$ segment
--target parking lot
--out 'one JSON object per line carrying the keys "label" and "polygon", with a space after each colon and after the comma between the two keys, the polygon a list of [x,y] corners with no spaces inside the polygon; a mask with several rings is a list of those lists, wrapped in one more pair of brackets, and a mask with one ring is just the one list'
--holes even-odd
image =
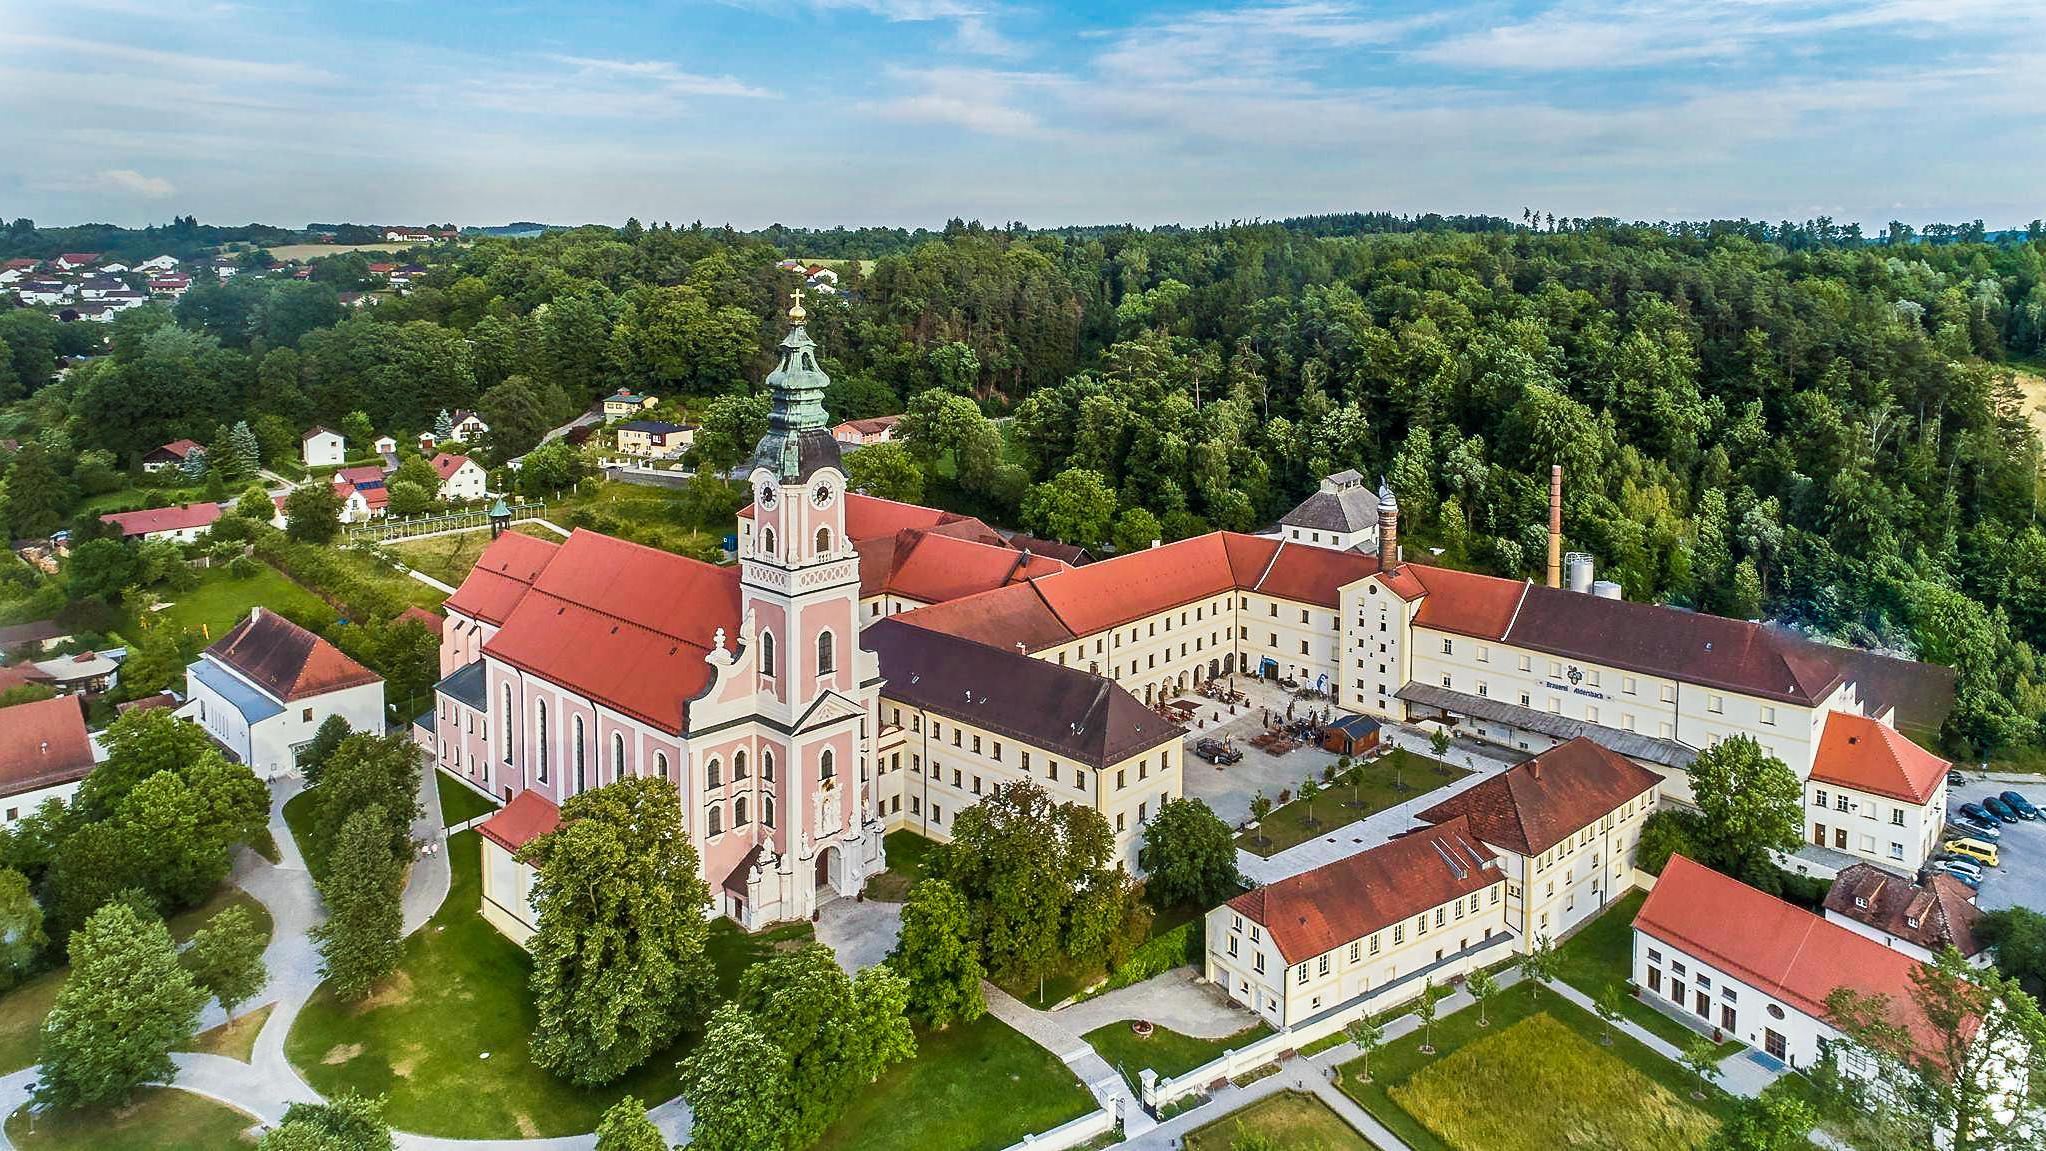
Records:
{"label": "parking lot", "polygon": [[[2014,825],[2002,825],[2002,838],[1998,842],[1999,868],[1985,868],[1985,878],[1977,894],[1977,905],[1988,911],[2019,905],[2046,909],[2046,821],[2024,821]],[[2037,804],[2046,799],[2046,785],[1976,780],[1950,787],[1949,816],[1963,803],[1975,801],[2013,789]]]}

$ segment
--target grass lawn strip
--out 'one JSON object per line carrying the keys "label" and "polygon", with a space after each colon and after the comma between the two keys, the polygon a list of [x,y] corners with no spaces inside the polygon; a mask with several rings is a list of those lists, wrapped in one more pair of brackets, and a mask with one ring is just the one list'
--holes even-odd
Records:
{"label": "grass lawn strip", "polygon": [[444,827],[452,827],[498,810],[498,805],[446,772],[435,768],[434,775],[441,808]]}
{"label": "grass lawn strip", "polygon": [[997,1151],[1021,1140],[1024,1135],[1046,1131],[1095,1110],[1096,1102],[1068,1068],[1054,1056],[989,1014],[970,1024],[955,1024],[941,1032],[918,1031],[919,1057],[887,1070],[874,1085],[863,1088],[812,1151],[901,1151],[912,1148],[933,1151]]}
{"label": "grass lawn strip", "polygon": [[35,1118],[33,1136],[25,1109],[17,1112],[6,1121],[6,1135],[19,1151],[232,1151],[257,1146],[245,1133],[259,1121],[218,1101],[166,1087],[137,1090],[133,1102],[123,1107],[85,1109],[71,1112],[49,1111]]}
{"label": "grass lawn strip", "polygon": [[1376,1151],[1374,1147],[1325,1104],[1311,1094],[1284,1090],[1186,1135],[1185,1151],[1232,1151],[1241,1139],[1262,1135],[1281,1151]]}
{"label": "grass lawn strip", "polygon": [[[1316,824],[1308,823],[1309,803],[1296,799],[1273,810],[1261,823],[1258,831],[1239,834],[1236,845],[1265,858],[1296,845],[1339,831],[1347,825],[1460,780],[1470,772],[1397,748],[1363,766],[1356,786],[1341,781],[1324,787],[1311,805]],[[1406,790],[1397,790],[1395,783],[1404,783]]]}
{"label": "grass lawn strip", "polygon": [[380,545],[384,551],[400,563],[451,585],[460,585],[493,537],[488,529],[480,527],[476,530],[453,533],[426,539]]}
{"label": "grass lawn strip", "polygon": [[[1604,1033],[1602,1022],[1550,990],[1535,996],[1531,986],[1521,983],[1495,997],[1488,1010],[1490,1027],[1480,1029],[1475,1005],[1438,1020],[1432,1029],[1436,1055],[1424,1055],[1419,1052],[1424,1036],[1420,1029],[1389,1043],[1368,1058],[1372,1081],[1361,1082],[1362,1065],[1356,1059],[1341,1067],[1341,1089],[1373,1115],[1413,1151],[1457,1151],[1409,1113],[1387,1091],[1406,1082],[1428,1065],[1537,1013],[1545,1013],[1596,1046]],[[1709,1088],[1705,1102],[1693,1104],[1689,1097],[1697,1082],[1688,1071],[1616,1029],[1612,1046],[1598,1048],[1703,1111],[1723,1120],[1731,1113],[1734,1100],[1720,1088]],[[1529,1124],[1543,1122],[1542,1102],[1530,1096],[1514,1096],[1526,1101],[1519,1111]]]}
{"label": "grass lawn strip", "polygon": [[195,1035],[179,1046],[177,1050],[218,1055],[246,1063],[251,1061],[253,1047],[261,1030],[274,1008],[275,1004],[267,1004],[253,1010],[246,1010],[233,1020]]}
{"label": "grass lawn strip", "polygon": [[1214,1060],[1228,1051],[1239,1049],[1272,1033],[1269,1027],[1260,1023],[1235,1034],[1215,1039],[1189,1036],[1155,1025],[1150,1036],[1139,1036],[1132,1029],[1129,1021],[1119,1021],[1086,1033],[1082,1038],[1100,1055],[1123,1074],[1133,1090],[1138,1089],[1140,1072],[1146,1068],[1153,1069],[1161,1080],[1174,1078]]}
{"label": "grass lawn strip", "polygon": [[[388,1097],[387,1119],[398,1130],[450,1138],[531,1138],[590,1132],[604,1109],[628,1092],[652,1104],[679,1093],[678,1061],[688,1050],[693,1033],[606,1089],[582,1089],[566,1083],[532,1062],[528,1042],[537,1017],[528,990],[531,965],[527,953],[494,930],[480,917],[480,841],[473,830],[450,837],[447,848],[452,875],[450,894],[432,921],[407,939],[397,974],[363,1004],[341,1004],[323,986],[306,1005],[286,1041],[287,1056],[315,1089],[329,1096],[348,1090]],[[712,923],[710,949],[723,995],[731,994],[744,967],[775,950],[812,938],[809,924],[797,924],[749,937],[723,920]]]}
{"label": "grass lawn strip", "polygon": [[255,574],[245,578],[234,577],[225,566],[207,569],[201,575],[199,584],[190,591],[165,593],[167,604],[162,610],[138,612],[138,626],[153,629],[166,626],[176,631],[198,631],[209,642],[220,638],[237,623],[247,618],[252,607],[263,606],[294,618],[333,618],[333,610],[318,596],[274,568],[263,563]]}
{"label": "grass lawn strip", "polygon": [[[1558,977],[1594,1000],[1611,985],[1628,986],[1632,969],[1632,923],[1647,895],[1638,889],[1620,897],[1558,947]],[[1707,1033],[1695,1030],[1629,994],[1622,1002],[1623,1017],[1680,1049]],[[1717,1047],[1722,1057],[1741,1051],[1746,1045],[1730,1038]]]}
{"label": "grass lawn strip", "polygon": [[[41,973],[0,997],[0,1075],[31,1067],[38,1059],[41,1026],[68,974],[68,964]],[[272,917],[257,899],[230,885],[225,885],[200,906],[173,915],[166,923],[176,941],[182,943],[215,914],[230,905],[244,906],[267,941],[272,929]]]}
{"label": "grass lawn strip", "polygon": [[910,887],[918,880],[925,877],[928,858],[936,842],[908,830],[898,830],[885,835],[884,848],[888,868],[870,879],[865,892],[866,898],[889,902],[904,902]]}
{"label": "grass lawn strip", "polygon": [[[1696,1151],[1718,1125],[1715,1120],[1547,1014],[1535,1014],[1445,1056],[1389,1089],[1390,1097],[1457,1151],[1542,1151],[1574,1144],[1645,1151]],[[1500,1100],[1540,1101],[1536,1106],[1500,1107]]]}

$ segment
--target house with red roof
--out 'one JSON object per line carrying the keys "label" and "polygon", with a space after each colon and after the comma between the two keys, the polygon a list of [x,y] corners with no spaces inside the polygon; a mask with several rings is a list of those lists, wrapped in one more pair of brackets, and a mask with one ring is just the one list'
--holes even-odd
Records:
{"label": "house with red roof", "polygon": [[1949,762],[1917,745],[1889,725],[1871,717],[1836,711],[1826,715],[1805,789],[1808,806],[1808,831],[1812,845],[1904,873],[1913,873],[1937,845],[1946,821]]}
{"label": "house with red roof", "polygon": [[55,266],[64,271],[74,271],[95,266],[101,262],[101,253],[89,252],[81,253],[62,253],[54,261]]}
{"label": "house with red roof", "polygon": [[898,414],[885,416],[854,419],[841,422],[833,427],[832,434],[841,444],[852,447],[892,441],[902,417]]}
{"label": "house with red roof", "polygon": [[178,712],[202,726],[234,759],[250,766],[260,777],[273,778],[295,768],[297,755],[329,717],[339,716],[354,731],[380,733],[385,729],[383,679],[316,634],[271,611],[258,607],[187,666],[186,704]]}
{"label": "house with red roof", "polygon": [[186,438],[169,442],[144,454],[142,464],[145,471],[160,472],[179,467],[195,452],[203,454],[205,446],[192,439]]}
{"label": "house with red roof", "polygon": [[79,698],[62,695],[48,699],[0,708],[0,816],[9,827],[50,799],[68,800],[98,760],[105,756],[88,734]]}
{"label": "house with red roof", "polygon": [[429,461],[440,480],[435,497],[443,501],[457,503],[481,500],[485,495],[486,474],[483,468],[468,456],[439,451]]}
{"label": "house with red roof", "polygon": [[221,504],[209,501],[161,508],[102,514],[100,520],[117,528],[124,540],[153,540],[166,539],[178,542],[192,542],[219,520],[224,512]]}
{"label": "house with red roof", "polygon": [[1507,875],[1464,818],[1454,818],[1314,869],[1248,891],[1207,913],[1205,977],[1276,1029],[1289,1029],[1328,1012],[1357,1009],[1362,1003],[1373,1013],[1417,997],[1429,981],[1439,986],[1474,969],[1510,957],[1516,942],[1506,917]]}

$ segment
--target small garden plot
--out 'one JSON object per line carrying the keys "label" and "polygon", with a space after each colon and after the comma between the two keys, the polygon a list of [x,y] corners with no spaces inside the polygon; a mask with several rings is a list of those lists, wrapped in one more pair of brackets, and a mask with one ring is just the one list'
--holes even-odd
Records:
{"label": "small garden plot", "polygon": [[1354,822],[1450,784],[1471,774],[1448,764],[1396,748],[1385,755],[1354,768],[1352,773],[1323,784],[1317,776],[1320,792],[1311,799],[1293,799],[1270,812],[1255,831],[1239,834],[1236,845],[1265,858],[1294,846],[1333,833]]}
{"label": "small garden plot", "polygon": [[1712,1117],[1549,1015],[1536,1014],[1436,1061],[1387,1090],[1392,1099],[1454,1151],[1550,1151],[1558,1147],[1623,1148],[1632,1151],[1696,1151],[1719,1125]]}

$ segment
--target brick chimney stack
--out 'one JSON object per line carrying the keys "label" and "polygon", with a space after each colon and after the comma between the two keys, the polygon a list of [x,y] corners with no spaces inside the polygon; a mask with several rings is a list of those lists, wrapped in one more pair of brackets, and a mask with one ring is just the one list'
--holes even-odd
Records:
{"label": "brick chimney stack", "polygon": [[1552,465],[1550,489],[1550,516],[1547,563],[1547,587],[1561,588],[1562,503],[1563,468],[1560,464]]}
{"label": "brick chimney stack", "polygon": [[1381,572],[1390,571],[1400,563],[1400,553],[1398,543],[1398,504],[1392,491],[1382,476],[1379,492],[1378,515],[1378,554]]}

